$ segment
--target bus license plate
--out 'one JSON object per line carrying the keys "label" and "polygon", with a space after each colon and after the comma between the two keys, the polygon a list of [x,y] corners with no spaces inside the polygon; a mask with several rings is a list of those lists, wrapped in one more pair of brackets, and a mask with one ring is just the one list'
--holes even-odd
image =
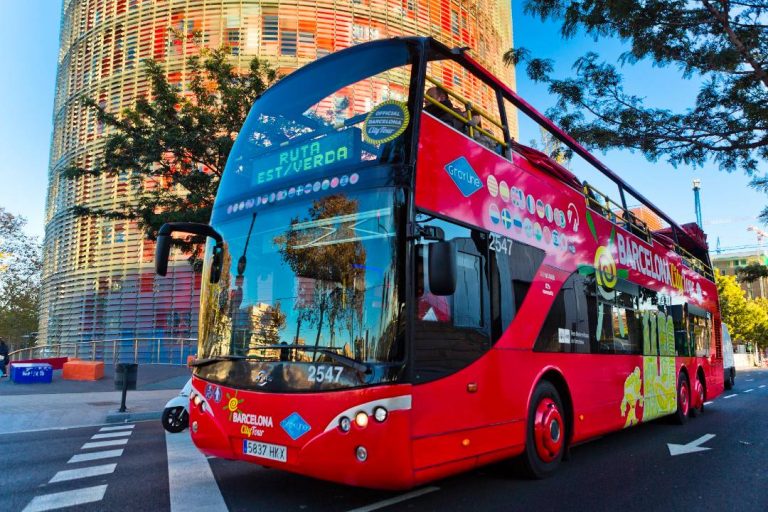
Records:
{"label": "bus license plate", "polygon": [[287,447],[285,446],[247,440],[243,440],[243,453],[247,455],[264,458],[271,460],[282,462],[287,462]]}

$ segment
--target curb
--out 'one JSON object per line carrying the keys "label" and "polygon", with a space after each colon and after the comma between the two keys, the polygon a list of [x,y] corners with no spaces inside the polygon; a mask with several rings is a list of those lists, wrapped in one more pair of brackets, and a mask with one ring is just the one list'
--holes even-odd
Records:
{"label": "curb", "polygon": [[162,411],[142,412],[130,412],[117,412],[109,413],[106,418],[106,423],[125,423],[134,421],[153,420],[160,420],[162,415]]}

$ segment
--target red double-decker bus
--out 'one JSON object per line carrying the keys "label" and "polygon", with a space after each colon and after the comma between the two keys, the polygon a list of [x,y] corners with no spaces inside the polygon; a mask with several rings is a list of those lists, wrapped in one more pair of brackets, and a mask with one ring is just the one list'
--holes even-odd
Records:
{"label": "red double-decker bus", "polygon": [[[229,157],[209,224],[168,224],[158,237],[157,272],[164,275],[171,232],[182,231],[209,236],[204,266],[198,358],[195,362],[190,420],[192,441],[206,454],[247,461],[341,483],[376,488],[406,488],[516,455],[530,475],[543,478],[555,470],[572,444],[667,415],[683,424],[723,389],[719,308],[703,233],[694,225],[679,226],[467,55],[428,38],[407,37],[367,43],[327,56],[283,78],[256,101]],[[616,185],[615,202],[546,155],[515,140],[517,115],[535,121]],[[664,225],[653,230],[626,204],[628,196],[659,217]]]}

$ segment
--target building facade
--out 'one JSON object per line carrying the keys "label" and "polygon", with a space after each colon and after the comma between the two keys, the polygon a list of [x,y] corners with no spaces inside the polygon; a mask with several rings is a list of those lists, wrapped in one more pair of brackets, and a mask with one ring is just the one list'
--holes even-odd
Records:
{"label": "building facade", "polygon": [[[451,46],[471,47],[473,56],[514,87],[514,70],[501,64],[502,53],[512,47],[511,4],[503,0],[292,0],[63,0],[46,215],[42,303],[39,334],[42,343],[59,343],[121,338],[196,337],[200,278],[181,257],[169,269],[169,278],[156,279],[153,270],[154,246],[132,222],[74,216],[72,208],[77,205],[112,210],[133,196],[127,177],[88,177],[73,181],[60,175],[69,166],[92,167],[98,159],[107,133],[80,101],[81,96],[93,98],[112,113],[131,106],[136,98],[150,93],[142,61],[150,57],[164,64],[169,80],[184,89],[186,76],[186,59],[201,48],[188,38],[178,37],[180,33],[200,32],[202,45],[213,48],[228,44],[234,64],[245,67],[254,55],[268,60],[284,74],[329,53],[361,42],[400,35],[432,35]],[[451,70],[442,70],[442,80],[451,78]]]}
{"label": "building facade", "polygon": [[[768,255],[762,248],[757,250],[724,253],[722,254],[712,253],[711,258],[713,267],[718,270],[720,274],[734,276],[740,268],[743,268],[750,264],[757,263],[763,265],[768,265]],[[740,281],[739,283],[748,298],[768,298],[768,278],[760,278],[755,281],[750,283]]]}

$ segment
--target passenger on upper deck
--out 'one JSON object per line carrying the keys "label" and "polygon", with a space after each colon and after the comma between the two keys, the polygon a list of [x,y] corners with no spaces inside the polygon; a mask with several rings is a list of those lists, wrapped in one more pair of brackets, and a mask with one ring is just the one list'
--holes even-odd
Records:
{"label": "passenger on upper deck", "polygon": [[472,113],[472,120],[468,123],[466,132],[476,141],[493,151],[498,152],[497,144],[489,137],[477,129],[469,130],[470,127],[475,128],[483,128],[481,120],[481,116],[477,113]]}
{"label": "passenger on upper deck", "polygon": [[[424,111],[456,129],[462,130],[464,124],[457,116],[453,115],[438,105],[425,98],[425,106]],[[426,94],[431,98],[447,108],[455,112],[458,116],[462,116],[462,113],[454,107],[447,93],[444,89],[437,87],[432,87],[427,90]]]}

